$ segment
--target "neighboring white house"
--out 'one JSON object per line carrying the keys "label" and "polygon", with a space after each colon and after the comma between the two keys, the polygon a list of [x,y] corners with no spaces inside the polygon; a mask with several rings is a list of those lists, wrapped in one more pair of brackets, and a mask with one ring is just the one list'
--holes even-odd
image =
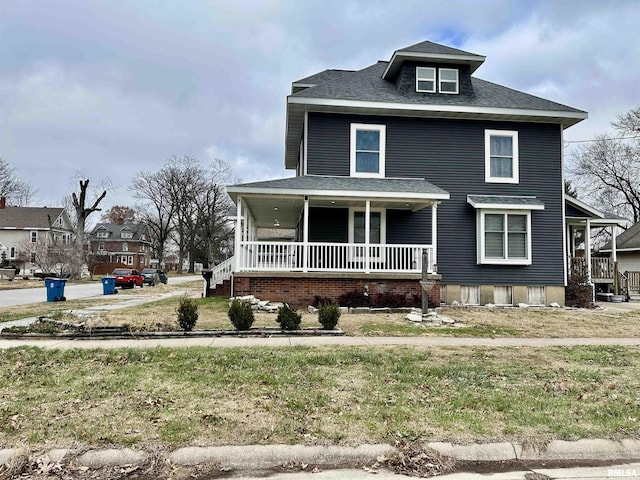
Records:
{"label": "neighboring white house", "polygon": [[37,243],[42,237],[46,236],[63,244],[70,244],[73,237],[73,229],[64,208],[34,207],[14,207],[6,206],[5,197],[0,197],[0,257],[23,268],[25,273],[36,268],[35,259],[35,250],[25,249],[25,245]]}

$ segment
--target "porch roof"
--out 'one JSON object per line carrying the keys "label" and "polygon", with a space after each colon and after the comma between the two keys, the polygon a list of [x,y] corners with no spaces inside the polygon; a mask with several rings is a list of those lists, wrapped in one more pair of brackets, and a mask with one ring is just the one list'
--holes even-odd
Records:
{"label": "porch roof", "polygon": [[237,203],[237,197],[244,194],[290,196],[311,196],[344,198],[353,197],[386,199],[397,198],[404,201],[409,200],[445,200],[451,198],[448,192],[422,178],[365,178],[341,176],[325,176],[308,175],[228,186],[227,191],[233,200]]}
{"label": "porch roof", "polygon": [[565,215],[567,223],[572,224],[583,224],[588,218],[593,226],[600,226],[617,225],[625,227],[630,223],[627,219],[621,217],[614,214],[602,211],[583,202],[565,193]]}
{"label": "porch roof", "polygon": [[421,178],[368,178],[308,175],[228,186],[227,192],[236,204],[241,195],[243,207],[249,210],[256,226],[264,228],[274,226],[282,228],[295,228],[298,223],[305,204],[305,197],[309,197],[309,205],[315,207],[344,208],[364,206],[365,201],[370,201],[373,208],[389,208],[416,211],[450,198],[449,193]]}

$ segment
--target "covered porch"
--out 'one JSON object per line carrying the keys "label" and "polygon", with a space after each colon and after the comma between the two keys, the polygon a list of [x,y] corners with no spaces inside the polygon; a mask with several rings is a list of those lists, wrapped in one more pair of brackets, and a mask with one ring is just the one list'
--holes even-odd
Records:
{"label": "covered porch", "polygon": [[[568,260],[567,271],[569,276],[574,275],[586,276],[588,282],[595,285],[598,291],[620,294],[625,293],[626,285],[625,279],[618,270],[616,238],[620,230],[628,222],[620,217],[600,211],[568,195],[565,195],[565,211],[567,243],[567,256]],[[607,229],[611,237],[610,248],[607,255],[594,255],[591,235],[592,229]]]}
{"label": "covered porch", "polygon": [[[236,204],[234,272],[271,272],[332,273],[412,275],[437,272],[437,205],[450,197],[448,193],[423,179],[362,178],[315,176],[302,176],[290,178],[231,186],[227,190]],[[415,222],[415,235],[403,237],[420,241],[400,241],[387,233],[387,224],[402,216],[406,224],[411,224],[411,215],[426,211],[430,214],[421,216],[421,222]],[[289,230],[293,232],[291,240],[263,240],[258,233],[263,229]],[[423,220],[428,217],[430,221],[426,229]]]}

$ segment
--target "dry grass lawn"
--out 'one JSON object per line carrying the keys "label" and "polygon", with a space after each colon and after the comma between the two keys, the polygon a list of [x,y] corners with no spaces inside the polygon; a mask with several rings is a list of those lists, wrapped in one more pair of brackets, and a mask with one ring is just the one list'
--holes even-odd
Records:
{"label": "dry grass lawn", "polygon": [[89,445],[156,445],[161,446],[292,443],[319,444],[358,444],[404,440],[495,441],[506,440],[542,443],[551,439],[610,438],[640,438],[640,354],[636,348],[614,347],[522,348],[453,348],[355,347],[194,349],[69,350],[13,349],[4,351],[0,359],[0,445],[38,448]]}

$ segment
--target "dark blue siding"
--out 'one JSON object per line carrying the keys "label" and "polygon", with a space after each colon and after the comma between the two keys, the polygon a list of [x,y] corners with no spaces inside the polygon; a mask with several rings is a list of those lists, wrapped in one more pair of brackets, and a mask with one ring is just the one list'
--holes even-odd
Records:
{"label": "dark blue siding", "polygon": [[309,210],[309,241],[314,242],[348,242],[348,209],[340,208],[325,208],[311,207]]}
{"label": "dark blue siding", "polygon": [[[421,177],[448,191],[452,196],[438,207],[438,265],[444,283],[463,284],[550,285],[563,285],[563,222],[562,213],[563,191],[561,164],[561,126],[550,124],[465,120],[404,118],[310,113],[309,118],[307,174],[349,175],[349,153],[350,123],[386,124],[386,177]],[[545,203],[545,210],[532,212],[533,264],[529,266],[477,265],[476,244],[476,212],[467,202],[467,194],[483,195],[533,195]],[[519,184],[497,184],[484,182],[484,129],[515,130],[519,132]],[[430,233],[423,239],[411,235],[430,231],[430,208],[408,217],[395,213],[388,215],[387,239],[389,243],[430,243]]]}

